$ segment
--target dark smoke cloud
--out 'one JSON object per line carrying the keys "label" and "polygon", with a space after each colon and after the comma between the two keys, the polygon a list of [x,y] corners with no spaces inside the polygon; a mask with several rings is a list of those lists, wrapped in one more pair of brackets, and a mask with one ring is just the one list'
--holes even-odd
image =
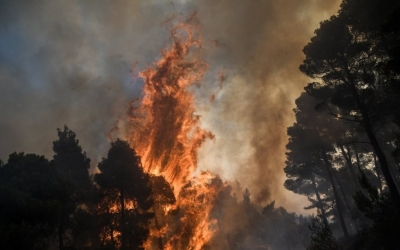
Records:
{"label": "dark smoke cloud", "polygon": [[95,162],[108,150],[107,132],[112,128],[115,121],[122,113],[127,102],[140,94],[140,84],[133,85],[130,71],[134,62],[138,60],[138,66],[143,68],[151,63],[168,40],[168,31],[161,24],[174,10],[170,7],[146,1],[0,1],[0,20],[0,157],[5,161],[9,153],[16,151],[26,151],[52,156],[52,141],[56,139],[56,128],[66,124],[76,133],[83,147]]}
{"label": "dark smoke cloud", "polygon": [[[302,59],[301,49],[310,38],[318,23],[335,12],[338,7],[338,1],[308,0],[264,0],[140,1],[129,0],[109,1],[104,0],[92,1],[0,1],[0,158],[6,160],[9,153],[16,151],[34,152],[52,157],[52,141],[56,139],[56,128],[66,124],[77,134],[83,148],[95,162],[105,155],[108,148],[107,133],[122,114],[128,101],[140,95],[140,80],[132,78],[130,72],[133,64],[137,61],[137,69],[143,69],[159,58],[160,49],[169,41],[166,25],[162,23],[176,13],[188,14],[196,9],[203,29],[205,58],[210,64],[210,72],[205,79],[205,85],[198,94],[199,113],[203,116],[204,125],[216,134],[216,140],[206,143],[200,154],[201,167],[214,171],[224,178],[241,181],[242,186],[249,188],[255,201],[264,202],[277,198],[278,203],[298,210],[303,204],[298,206],[285,199],[297,200],[283,189],[286,131],[286,127],[293,122],[292,108],[307,79],[297,71]],[[227,77],[219,91],[217,75],[221,70]],[[209,102],[209,95],[215,93],[215,102]]]}

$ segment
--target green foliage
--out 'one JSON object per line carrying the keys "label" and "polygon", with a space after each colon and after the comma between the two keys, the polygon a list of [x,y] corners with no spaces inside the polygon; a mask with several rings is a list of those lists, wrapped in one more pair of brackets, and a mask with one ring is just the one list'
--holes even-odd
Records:
{"label": "green foliage", "polygon": [[381,214],[382,214],[384,202],[384,198],[379,196],[378,191],[369,181],[366,176],[364,172],[360,170],[361,176],[360,178],[359,176],[359,181],[362,187],[366,192],[368,196],[366,196],[360,189],[354,196],[354,198],[359,209],[363,212],[366,217],[371,219],[376,218]]}
{"label": "green foliage", "polygon": [[357,244],[358,245],[362,244],[362,249],[393,249],[393,246],[396,246],[400,244],[400,240],[398,236],[400,233],[400,217],[394,206],[391,198],[378,193],[377,189],[370,183],[363,171],[361,171],[360,183],[365,192],[358,191],[354,197],[357,206],[362,213],[373,222],[373,228],[365,229],[362,236]]}
{"label": "green foliage", "polygon": [[[335,214],[332,208],[337,207],[337,200],[343,199],[338,192],[335,193],[334,188],[338,185],[329,174],[329,171],[336,175],[336,169],[332,168],[333,157],[331,157],[335,152],[335,144],[343,138],[339,136],[345,132],[348,128],[332,117],[326,114],[315,111],[315,106],[318,102],[317,99],[310,96],[304,93],[295,101],[297,106],[294,111],[296,116],[296,122],[288,130],[289,141],[286,147],[290,151],[286,153],[287,157],[286,166],[284,169],[287,179],[284,184],[285,188],[296,193],[306,195],[311,204],[304,209],[312,209],[317,208],[320,213],[327,219],[333,215],[339,217],[337,221],[342,220],[344,209],[342,206]],[[342,227],[345,233],[346,228]]]}
{"label": "green foliage", "polygon": [[321,214],[318,214],[318,215],[312,218],[311,224],[309,228],[311,231],[310,243],[307,247],[307,250],[336,250],[340,249],[338,244],[336,240],[333,236],[329,226],[327,222],[324,219]]}
{"label": "green foliage", "polygon": [[285,208],[281,207],[275,207],[275,200],[263,207],[261,214],[262,214],[262,223],[264,224],[262,228],[264,232],[262,235],[264,242],[272,247],[272,249],[286,248],[287,249],[303,249],[304,244],[308,241],[310,234],[309,229],[308,231],[309,218],[300,217],[294,213],[288,212]]}
{"label": "green foliage", "polygon": [[394,32],[399,26],[392,21],[397,19],[393,16],[400,8],[400,2],[388,0],[378,1],[369,0],[363,1],[350,1],[344,0],[338,15],[334,15],[328,20],[321,22],[320,28],[315,31],[315,35],[305,47],[303,51],[306,57],[299,69],[305,74],[320,81],[309,84],[306,88],[307,94],[322,100],[317,107],[320,111],[336,116],[340,120],[354,122],[359,125],[357,131],[358,137],[366,136],[378,158],[379,164],[396,207],[400,211],[400,194],[396,187],[395,178],[390,171],[390,160],[385,151],[385,145],[393,144],[393,133],[397,130],[392,126],[391,121],[398,123],[399,111],[399,71],[391,64],[398,60],[399,54],[395,52],[398,48],[399,37],[398,32]]}
{"label": "green foliage", "polygon": [[[319,191],[322,177],[317,171],[318,162],[314,155],[318,148],[332,144],[333,150],[327,149],[330,155],[326,162],[335,167],[331,169],[336,181],[331,181],[333,189],[337,185],[341,198],[335,201],[342,200],[347,210],[352,212],[352,221],[346,222],[357,226],[358,232],[361,225],[367,226],[365,216],[373,221],[373,227],[364,229],[360,234],[357,249],[391,249],[398,244],[399,227],[400,195],[397,188],[399,175],[396,171],[392,171],[399,161],[398,130],[400,118],[399,106],[400,48],[399,22],[400,2],[388,0],[379,1],[369,0],[344,0],[338,14],[322,22],[309,43],[305,46],[303,51],[306,57],[300,67],[301,72],[317,80],[305,88],[306,93],[319,102],[314,105],[316,111],[307,108],[304,93],[296,102],[296,123],[288,129],[289,141],[285,172],[288,178],[285,182],[285,187],[297,193],[307,195],[312,205],[308,208],[324,208],[319,203],[330,196],[328,191],[322,195],[324,199],[312,196],[312,186]],[[328,233],[322,224],[318,226],[314,221],[315,235]],[[362,172],[359,186],[353,168],[356,163]],[[345,193],[355,193],[354,198],[358,212]],[[382,190],[381,174],[386,181],[386,190]],[[320,247],[330,244],[322,242],[316,249],[326,249]],[[321,116],[321,112],[337,119]],[[313,177],[317,179],[310,185]],[[381,188],[379,193],[375,186]],[[367,243],[360,244],[361,240]],[[322,140],[315,137],[321,136]]]}

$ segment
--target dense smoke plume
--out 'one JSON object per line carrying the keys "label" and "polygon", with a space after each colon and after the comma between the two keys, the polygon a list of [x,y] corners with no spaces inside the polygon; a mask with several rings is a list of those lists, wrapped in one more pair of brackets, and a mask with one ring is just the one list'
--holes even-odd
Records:
{"label": "dense smoke plume", "polygon": [[[14,151],[34,152],[51,156],[52,141],[56,139],[56,128],[66,124],[76,133],[88,155],[95,162],[103,157],[108,147],[107,134],[124,112],[128,102],[140,95],[142,81],[131,75],[131,68],[136,65],[133,73],[146,67],[158,58],[161,48],[168,43],[169,35],[165,23],[176,13],[188,14],[197,10],[204,38],[204,58],[209,64],[209,71],[201,88],[196,91],[198,112],[202,117],[203,126],[215,133],[216,139],[205,144],[200,153],[200,168],[217,173],[224,179],[237,180],[251,191],[253,200],[261,203],[276,199],[279,205],[300,210],[303,204],[297,205],[293,203],[293,196],[283,188],[286,135],[286,127],[293,122],[294,101],[308,80],[297,69],[303,58],[301,51],[320,21],[335,13],[340,1],[294,0],[265,1],[215,0],[195,1],[185,0],[169,2],[152,1],[0,1],[0,123],[0,158],[6,160],[8,154]],[[285,199],[290,195],[292,202]]]}
{"label": "dense smoke plume", "polygon": [[199,18],[204,25],[203,32],[208,39],[216,39],[222,46],[209,56],[206,60],[210,62],[210,69],[220,70],[226,73],[226,79],[220,92],[208,112],[202,111],[207,124],[216,135],[216,140],[203,147],[200,165],[205,168],[211,168],[222,176],[238,180],[244,186],[249,188],[253,199],[258,202],[276,199],[277,203],[291,208],[294,197],[285,192],[282,184],[284,176],[285,146],[287,142],[286,131],[287,126],[293,123],[293,113],[294,101],[298,96],[308,79],[297,70],[302,60],[302,48],[309,40],[319,21],[327,18],[335,12],[340,1],[311,1],[307,0],[297,1],[288,0],[272,1],[203,1],[199,8]]}

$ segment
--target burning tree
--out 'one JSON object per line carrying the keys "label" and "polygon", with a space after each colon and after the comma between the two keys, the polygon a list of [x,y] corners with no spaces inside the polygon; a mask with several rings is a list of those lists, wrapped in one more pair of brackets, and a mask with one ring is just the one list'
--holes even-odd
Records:
{"label": "burning tree", "polygon": [[171,46],[162,51],[162,58],[152,66],[138,73],[144,82],[142,99],[131,101],[128,111],[128,117],[125,134],[128,141],[141,157],[141,162],[145,171],[150,174],[153,188],[152,196],[156,204],[152,210],[155,216],[150,227],[149,239],[144,244],[144,249],[189,249],[193,250],[208,249],[266,249],[266,243],[260,238],[262,217],[250,201],[248,191],[245,202],[239,202],[233,192],[232,187],[218,177],[207,171],[200,172],[195,174],[197,166],[197,151],[205,140],[214,138],[212,132],[200,128],[200,116],[196,113],[195,106],[194,87],[198,87],[208,67],[207,63],[199,59],[198,54],[201,50],[201,40],[198,30],[199,26],[195,14],[188,19],[170,27]]}
{"label": "burning tree", "polygon": [[162,58],[151,67],[139,73],[144,80],[143,90],[144,94],[139,107],[136,107],[137,102],[133,100],[129,113],[129,123],[127,127],[128,141],[133,145],[141,157],[144,168],[150,173],[164,176],[168,182],[172,183],[176,195],[178,194],[182,186],[186,184],[191,174],[195,171],[197,164],[197,151],[203,142],[208,138],[213,138],[212,133],[200,128],[200,116],[196,114],[194,106],[194,97],[189,88],[199,84],[207,68],[207,63],[196,58],[194,51],[201,46],[201,39],[193,32],[199,28],[194,14],[186,21],[170,28],[171,39],[173,43],[171,47],[162,51]]}
{"label": "burning tree", "polygon": [[54,166],[62,175],[67,181],[71,182],[71,194],[61,202],[61,206],[60,219],[57,231],[58,237],[58,246],[60,250],[62,250],[68,247],[66,243],[70,242],[71,233],[76,239],[83,229],[77,230],[75,225],[77,222],[77,213],[88,213],[81,207],[86,206],[88,194],[92,186],[89,175],[90,159],[86,157],[86,153],[82,152],[82,148],[79,144],[79,140],[76,139],[76,134],[65,125],[63,130],[57,129],[59,139],[53,142],[53,150],[55,154],[52,162]]}
{"label": "burning tree", "polygon": [[[170,205],[165,206],[166,216],[171,216],[166,230],[161,230],[160,225],[154,225],[151,235],[157,240],[160,249],[201,249],[213,235],[213,221],[210,217],[210,211],[220,187],[209,185],[211,174],[205,173],[198,177],[190,180],[197,166],[197,151],[207,138],[213,138],[212,133],[200,128],[200,116],[196,114],[194,106],[194,96],[190,89],[194,86],[198,86],[207,68],[206,62],[198,59],[195,54],[196,49],[201,47],[201,39],[195,31],[199,28],[195,13],[186,21],[170,27],[171,39],[172,43],[171,47],[162,51],[162,58],[151,67],[139,73],[144,80],[143,97],[139,106],[133,101],[129,110],[129,121],[127,127],[128,141],[134,146],[141,158],[144,168],[147,172],[158,176],[162,176],[172,185],[177,201],[175,213],[171,214]],[[195,204],[202,204],[196,207]]]}
{"label": "burning tree", "polygon": [[101,201],[98,206],[98,211],[101,224],[101,232],[100,236],[102,245],[110,246],[111,248],[128,249],[134,248],[139,249],[147,238],[149,233],[148,222],[153,216],[149,211],[153,204],[151,196],[150,178],[148,174],[144,173],[141,164],[140,158],[127,142],[118,139],[116,142],[111,143],[111,148],[108,153],[108,157],[103,159],[99,164],[98,167],[101,172],[95,175],[94,180],[100,188],[101,194]]}

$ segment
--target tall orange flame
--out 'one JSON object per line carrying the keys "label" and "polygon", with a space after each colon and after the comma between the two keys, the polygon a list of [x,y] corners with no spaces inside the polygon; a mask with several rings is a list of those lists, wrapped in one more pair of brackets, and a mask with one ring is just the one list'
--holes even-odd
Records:
{"label": "tall orange flame", "polygon": [[[207,63],[196,58],[196,52],[201,46],[201,40],[198,35],[198,24],[195,13],[186,21],[170,27],[172,46],[162,51],[162,58],[151,67],[138,74],[144,80],[143,95],[141,100],[132,101],[129,112],[129,120],[127,128],[129,141],[141,157],[145,170],[154,175],[162,175],[173,187],[177,203],[174,215],[169,215],[170,207],[165,207],[163,217],[171,217],[166,227],[160,228],[157,221],[151,233],[153,240],[158,239],[157,249],[203,249],[216,230],[216,221],[211,218],[210,214],[218,194],[225,184],[219,179],[204,171],[196,177],[192,176],[197,166],[197,151],[206,139],[214,137],[212,133],[200,128],[200,116],[195,113],[193,88],[199,85],[208,67]],[[154,243],[147,242],[146,249],[154,248]]]}
{"label": "tall orange flame", "polygon": [[178,198],[180,207],[179,222],[172,231],[173,233],[165,245],[165,249],[186,249],[197,250],[204,249],[209,241],[218,229],[217,220],[211,215],[211,211],[214,207],[218,196],[225,186],[221,179],[208,172],[202,172],[201,174],[194,178],[182,189]]}
{"label": "tall orange flame", "polygon": [[177,195],[181,188],[186,182],[197,166],[197,151],[206,138],[214,138],[211,132],[201,129],[199,125],[199,115],[195,115],[194,98],[189,88],[199,84],[208,66],[204,61],[194,58],[187,60],[190,50],[201,47],[201,41],[192,33],[198,26],[194,14],[187,22],[179,24],[171,28],[170,32],[173,44],[171,48],[162,50],[162,59],[156,62],[153,67],[140,72],[139,76],[144,79],[143,97],[139,107],[135,107],[136,101],[131,103],[128,139],[142,158],[142,162],[147,171],[156,175],[163,175],[173,186]]}

